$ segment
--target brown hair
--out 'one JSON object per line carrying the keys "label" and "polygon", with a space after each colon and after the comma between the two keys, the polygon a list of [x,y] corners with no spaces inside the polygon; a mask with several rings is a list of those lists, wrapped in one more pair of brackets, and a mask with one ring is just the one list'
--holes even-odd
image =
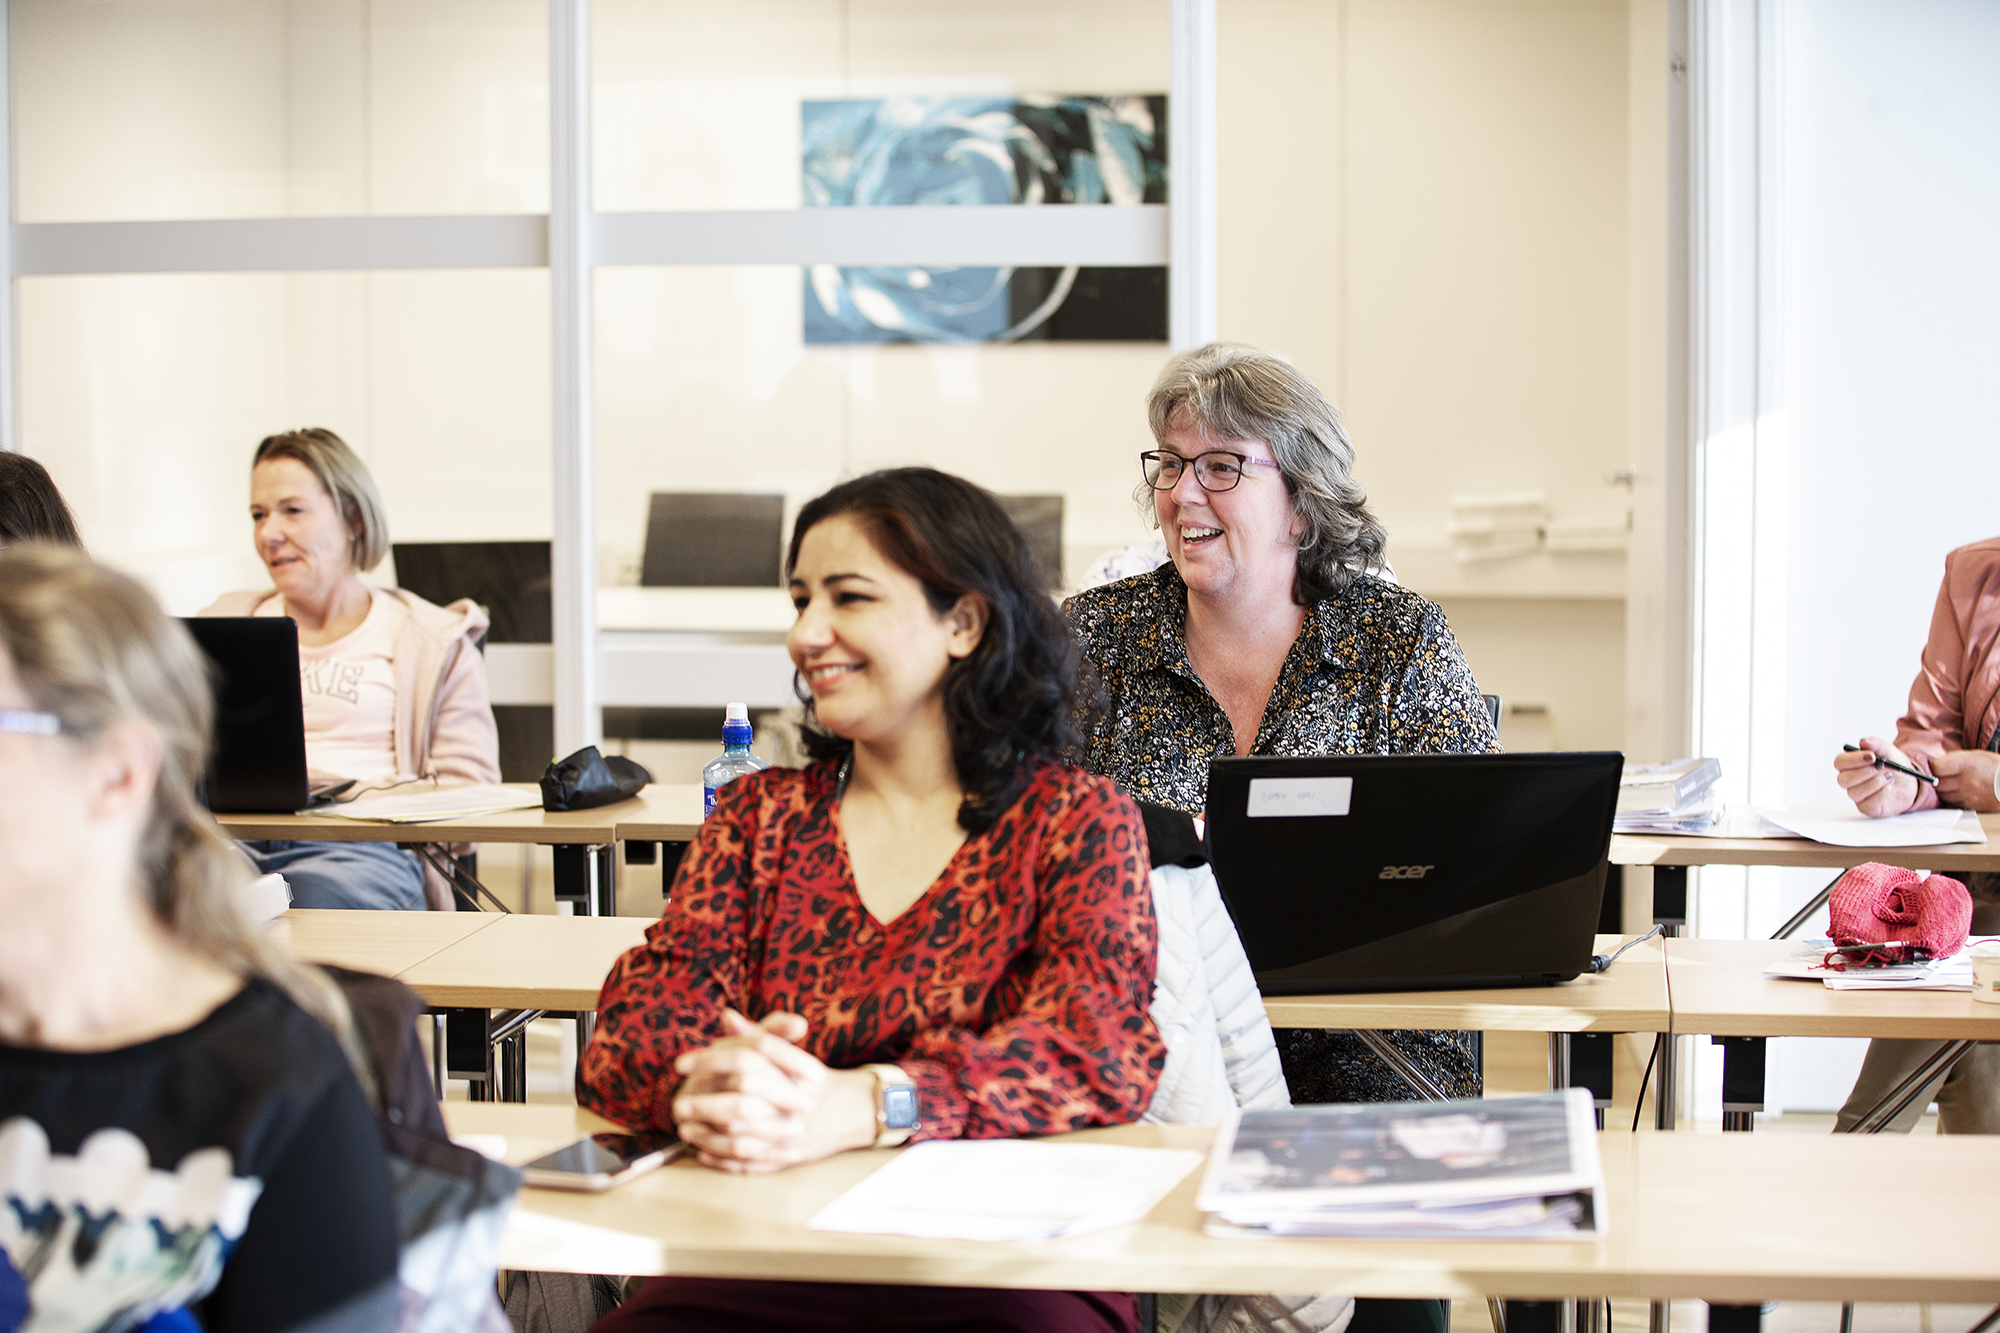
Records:
{"label": "brown hair", "polygon": [[161,763],[146,827],[138,844],[138,877],[156,919],[186,947],[229,970],[270,981],[335,1033],[372,1098],[373,1086],[345,1000],[326,974],[274,946],[253,926],[240,900],[253,872],[242,854],[226,839],[196,799],[196,785],[207,761],[213,708],[207,661],[179,622],[165,615],[143,586],[69,548],[40,544],[0,550],[0,641],[35,708],[55,714],[74,741],[88,746],[121,720],[138,719],[152,727],[160,741]]}
{"label": "brown hair", "polygon": [[[1305,374],[1284,357],[1254,347],[1217,343],[1177,355],[1163,369],[1148,396],[1148,422],[1157,441],[1173,428],[1191,428],[1204,440],[1257,439],[1270,444],[1297,513],[1304,519],[1293,593],[1296,604],[1307,606],[1342,593],[1353,578],[1383,564],[1387,532],[1367,506],[1366,490],[1353,478],[1354,450],[1336,409]],[[1156,516],[1151,488],[1142,481],[1135,494],[1149,520]]]}
{"label": "brown hair", "polygon": [[290,458],[307,467],[320,483],[351,530],[350,554],[357,571],[366,571],[381,563],[389,552],[390,536],[385,507],[367,466],[339,436],[326,428],[312,427],[267,436],[259,443],[253,456],[252,468],[271,459]]}
{"label": "brown hair", "polygon": [[45,541],[81,546],[80,536],[70,511],[43,464],[25,456],[0,449],[0,547],[28,541]]}

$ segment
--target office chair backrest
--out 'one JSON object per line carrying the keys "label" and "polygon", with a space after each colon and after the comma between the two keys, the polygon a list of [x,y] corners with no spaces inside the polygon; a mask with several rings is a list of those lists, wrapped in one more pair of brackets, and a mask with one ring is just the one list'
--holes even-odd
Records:
{"label": "office chair backrest", "polygon": [[391,547],[399,585],[440,606],[460,598],[470,598],[487,610],[491,622],[488,643],[548,643],[552,641],[552,592],[550,542],[543,541],[396,543]]}
{"label": "office chair backrest", "polygon": [[1481,698],[1489,714],[1489,717],[1497,732],[1502,712],[1502,701],[1501,696],[1494,694],[1482,694]]}
{"label": "office chair backrest", "polygon": [[1062,531],[1064,510],[1064,496],[1056,495],[996,495],[999,502],[1025,538],[1040,570],[1044,586],[1052,591],[1063,587]]}
{"label": "office chair backrest", "polygon": [[783,495],[655,493],[651,497],[641,576],[643,586],[697,586],[776,587],[781,585],[784,499]]}
{"label": "office chair backrest", "polygon": [[[393,544],[392,553],[399,585],[439,605],[467,596],[488,610],[491,623],[486,643],[552,643],[552,588],[550,543],[545,542],[458,542]],[[492,709],[499,737],[499,762],[503,782],[537,781],[551,759],[554,746],[553,709],[546,705],[494,705]]]}

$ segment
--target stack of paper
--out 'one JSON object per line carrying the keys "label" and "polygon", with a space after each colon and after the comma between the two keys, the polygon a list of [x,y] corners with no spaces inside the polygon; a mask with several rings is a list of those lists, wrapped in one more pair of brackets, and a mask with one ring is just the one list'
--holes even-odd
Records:
{"label": "stack of paper", "polygon": [[1712,758],[1691,758],[1662,764],[1626,764],[1622,775],[1613,832],[1681,834],[1704,832],[1713,825],[1721,809],[1711,798],[1712,790],[1720,775],[1720,763]]}
{"label": "stack of paper", "polygon": [[1969,950],[1972,946],[1998,937],[1972,936],[1964,949],[1946,957],[1917,963],[1835,969],[1825,963],[1833,943],[1827,939],[1796,942],[1794,948],[1765,967],[1766,976],[1821,981],[1828,990],[1923,990],[1972,991],[1973,975]]}
{"label": "stack of paper", "polygon": [[1225,1125],[1216,1142],[1196,1205],[1211,1215],[1204,1230],[1225,1236],[1306,1236],[1552,1238],[1602,1232],[1607,1224],[1592,1102],[1587,1090],[1494,1100],[1313,1106],[1247,1113]]}
{"label": "stack of paper", "polygon": [[814,1230],[977,1240],[1045,1240],[1113,1227],[1142,1218],[1203,1160],[1200,1152],[1084,1143],[1053,1144],[1019,1140],[930,1141],[911,1147],[829,1203],[807,1223]]}

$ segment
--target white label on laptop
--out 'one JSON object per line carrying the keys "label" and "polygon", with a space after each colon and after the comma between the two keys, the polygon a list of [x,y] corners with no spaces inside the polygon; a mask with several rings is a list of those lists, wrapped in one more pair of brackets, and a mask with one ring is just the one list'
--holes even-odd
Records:
{"label": "white label on laptop", "polygon": [[1250,781],[1247,816],[1253,818],[1346,816],[1349,812],[1353,778],[1342,777],[1283,778],[1254,778]]}

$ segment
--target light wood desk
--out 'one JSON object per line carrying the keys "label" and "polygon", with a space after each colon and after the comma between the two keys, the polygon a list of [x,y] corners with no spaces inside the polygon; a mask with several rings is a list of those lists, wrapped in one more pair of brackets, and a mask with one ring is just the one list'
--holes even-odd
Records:
{"label": "light wood desk", "polygon": [[292,952],[303,960],[396,977],[431,956],[504,919],[498,915],[472,912],[399,912],[292,908],[283,915]]}
{"label": "light wood desk", "polygon": [[634,801],[621,804],[616,836],[621,841],[692,842],[698,833],[703,819],[703,787],[699,784],[654,784],[642,791]]}
{"label": "light wood desk", "polygon": [[1988,840],[1985,844],[1958,843],[1923,847],[1844,847],[1798,839],[1729,839],[1615,834],[1611,841],[1609,859],[1614,864],[1662,867],[1696,867],[1717,865],[1799,867],[1837,869],[1872,862],[1945,872],[2000,870],[2000,814],[1979,815]]}
{"label": "light wood desk", "polygon": [[[454,843],[530,843],[546,845],[604,844],[616,840],[618,819],[640,810],[638,798],[591,810],[553,813],[534,808],[419,823],[393,823],[347,819],[325,814],[215,814],[214,819],[229,837],[245,840],[273,840]],[[530,784],[511,784],[529,792]]]}
{"label": "light wood desk", "polygon": [[[1358,1030],[1417,1029],[1565,1032],[1663,1032],[1669,1029],[1668,984],[1660,940],[1637,945],[1604,974],[1582,976],[1561,985],[1473,991],[1438,991],[1265,997],[1266,1013],[1274,1027]],[[1631,937],[1597,936],[1595,952],[1609,954]]]}
{"label": "light wood desk", "polygon": [[[1602,1134],[1610,1224],[1606,1237],[1590,1241],[1494,1242],[1244,1241],[1203,1237],[1194,1204],[1198,1170],[1140,1223],[1063,1241],[1000,1244],[810,1232],[803,1225],[826,1202],[889,1158],[886,1152],[856,1152],[770,1176],[734,1177],[682,1162],[597,1196],[528,1189],[520,1195],[502,1242],[502,1266],[548,1270],[1030,1288],[1215,1292],[1348,1291],[1367,1296],[1698,1298],[1729,1303],[1769,1299],[1983,1301],[2000,1300],[2000,1257],[1990,1243],[1990,1208],[1980,1191],[1909,1188],[1907,1181],[2000,1179],[2000,1140],[1976,1137],[1843,1139],[1774,1137],[1756,1143],[1722,1135]],[[448,1103],[444,1112],[454,1133],[501,1134],[517,1164],[607,1125],[587,1112],[559,1107]],[[1149,1146],[1204,1147],[1212,1131],[1193,1127],[1128,1126],[1079,1136]]]}
{"label": "light wood desk", "polygon": [[618,956],[640,943],[651,920],[633,917],[562,917],[519,914],[485,916],[491,924],[425,956],[397,976],[434,1005],[493,1009],[502,1008],[594,1012],[602,983]]}
{"label": "light wood desk", "polygon": [[1970,992],[1834,991],[1817,982],[1765,977],[1764,966],[1793,947],[1790,941],[1675,939],[1666,942],[1667,974],[1672,995],[1674,1030],[1678,1033],[1758,1037],[1791,1036],[1916,1038],[2000,1041],[2000,1006],[1975,1001]]}

